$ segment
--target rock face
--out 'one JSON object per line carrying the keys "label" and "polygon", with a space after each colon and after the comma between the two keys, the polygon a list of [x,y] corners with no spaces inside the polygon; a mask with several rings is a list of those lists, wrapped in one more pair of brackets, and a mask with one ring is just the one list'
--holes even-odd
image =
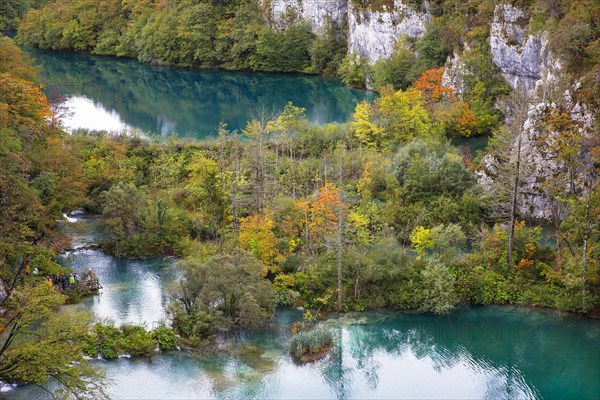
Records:
{"label": "rock face", "polygon": [[423,12],[417,11],[411,6],[406,4],[399,0],[395,0],[393,10],[377,11],[364,10],[359,12],[350,4],[348,15],[348,44],[349,52],[356,52],[368,58],[372,62],[391,56],[395,45],[402,35],[417,38],[421,37],[425,32],[425,23],[432,17],[427,11]]}
{"label": "rock face", "polygon": [[493,21],[491,25],[489,42],[493,61],[498,67],[512,89],[519,88],[531,91],[538,85],[555,79],[556,71],[560,69],[558,61],[550,56],[547,39],[544,35],[527,34],[528,19],[523,11],[508,4],[500,4],[495,8]]}
{"label": "rock face", "polygon": [[347,19],[347,11],[348,7],[347,0],[270,0],[273,16],[276,21],[280,21],[285,14],[289,11],[295,12],[301,18],[310,21],[314,32],[319,32],[325,24],[327,16],[331,18],[335,21],[341,24]]}
{"label": "rock face", "polygon": [[[551,219],[553,206],[552,201],[546,194],[542,182],[549,178],[555,179],[560,167],[554,160],[554,155],[545,150],[540,144],[540,138],[542,131],[540,124],[544,117],[546,112],[552,105],[544,102],[529,105],[527,118],[523,126],[522,134],[520,188],[519,187],[518,213],[523,216],[527,216],[542,219]],[[488,153],[483,159],[480,167],[477,171],[478,181],[493,194],[498,161]]]}
{"label": "rock face", "polygon": [[4,300],[6,297],[8,292],[7,291],[5,284],[1,278],[0,280],[0,301]]}
{"label": "rock face", "polygon": [[[556,180],[562,166],[556,160],[556,155],[549,151],[548,144],[540,139],[544,129],[543,122],[547,111],[559,105],[570,113],[572,118],[580,123],[584,136],[591,132],[593,116],[585,106],[573,101],[572,94],[578,87],[573,87],[560,94],[556,100],[559,104],[550,103],[548,93],[555,91],[561,75],[561,65],[558,59],[549,52],[546,35],[530,34],[527,31],[529,20],[523,11],[511,5],[499,4],[495,9],[490,31],[489,42],[492,59],[512,89],[521,89],[529,94],[531,102],[526,120],[522,130],[522,170],[519,203],[520,216],[549,219],[553,216],[553,200],[546,192],[542,183],[548,179]],[[446,86],[451,87],[460,95],[463,91],[463,80],[464,70],[460,56],[455,53],[447,62],[443,81]],[[478,171],[479,181],[485,188],[493,189],[497,168],[497,160],[489,155],[484,158]]]}
{"label": "rock face", "polygon": [[423,11],[417,11],[412,5],[408,5],[399,0],[394,0],[394,5],[392,9],[383,9],[382,11],[358,10],[354,7],[351,0],[269,0],[275,21],[281,21],[288,12],[293,12],[301,18],[309,20],[312,25],[313,31],[318,32],[325,25],[327,15],[340,24],[348,22],[348,44],[349,52],[356,52],[368,58],[372,63],[380,59],[390,57],[396,43],[402,35],[417,38],[421,37],[425,31],[425,24],[431,17],[428,11],[428,2],[423,3]]}

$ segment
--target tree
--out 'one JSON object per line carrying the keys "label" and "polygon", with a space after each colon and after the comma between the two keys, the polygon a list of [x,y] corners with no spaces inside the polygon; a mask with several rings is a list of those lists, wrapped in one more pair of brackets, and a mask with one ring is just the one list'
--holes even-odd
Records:
{"label": "tree", "polygon": [[18,48],[10,38],[2,36],[0,36],[0,73],[10,73],[13,77],[29,81],[34,81],[37,77],[37,71],[32,65],[31,61],[25,56],[22,50]]}
{"label": "tree", "polygon": [[330,182],[321,187],[313,198],[301,203],[301,207],[305,215],[304,221],[305,227],[305,238],[309,248],[313,251],[313,255],[316,255],[317,247],[326,241],[327,237],[338,231],[338,226],[340,209],[345,207],[342,201],[340,190]]}
{"label": "tree", "polygon": [[569,192],[572,194],[577,194],[575,179],[578,172],[583,166],[583,160],[581,156],[583,139],[582,128],[578,123],[574,121],[568,113],[561,109],[551,108],[548,112],[544,121],[545,129],[543,134],[541,140],[546,143],[550,152],[556,155],[556,161],[563,165],[561,176],[557,177],[557,181],[564,177],[568,183]]}
{"label": "tree", "polygon": [[132,184],[128,184],[123,182],[120,182],[101,195],[100,199],[103,205],[102,212],[102,222],[106,229],[107,235],[107,239],[111,245],[116,246],[116,255],[120,254],[119,247],[119,243],[131,235],[140,232],[143,226],[147,198],[145,193]]}
{"label": "tree", "polygon": [[507,268],[511,269],[514,264],[513,253],[515,225],[520,202],[520,194],[522,183],[521,176],[528,166],[522,163],[527,157],[523,150],[524,132],[529,106],[529,97],[525,92],[514,91],[511,98],[511,106],[513,113],[510,123],[496,135],[496,141],[493,147],[493,153],[496,157],[497,167],[497,172],[494,182],[493,193],[496,203],[496,214],[501,219],[507,220],[509,233],[507,241]]}
{"label": "tree", "polygon": [[347,47],[346,36],[335,20],[329,16],[326,16],[325,23],[322,33],[315,38],[310,49],[311,61],[311,72],[328,76],[335,76],[342,61],[347,51]]}
{"label": "tree", "polygon": [[342,61],[339,67],[338,73],[341,78],[343,83],[349,86],[360,88],[365,88],[367,80],[370,75],[371,69],[368,58],[365,57],[357,53],[349,53]]}
{"label": "tree", "polygon": [[17,128],[22,131],[24,130],[31,135],[40,133],[42,129],[48,125],[47,118],[51,116],[50,105],[43,93],[40,86],[28,81],[14,77],[12,74],[5,72],[0,74],[0,128]]}
{"label": "tree", "polygon": [[422,308],[426,311],[431,311],[437,314],[446,314],[453,308],[457,301],[454,285],[456,280],[446,265],[437,258],[433,257],[427,260],[426,267],[422,270],[420,275],[423,283],[423,303]]}
{"label": "tree", "polygon": [[395,91],[390,87],[386,87],[381,90],[381,97],[377,99],[374,106],[376,111],[375,118],[378,125],[383,128],[388,136],[395,139],[398,142],[406,142],[413,138],[432,136],[432,127],[429,115],[425,109],[420,91],[412,89],[405,91]]}
{"label": "tree", "polygon": [[373,88],[379,91],[386,86],[391,86],[396,90],[406,90],[415,79],[414,72],[414,66],[416,62],[416,56],[407,47],[405,40],[399,40],[395,45],[392,55],[387,59],[378,60],[373,67]]}
{"label": "tree", "polygon": [[[242,249],[236,249],[229,253],[225,253],[213,256],[204,261],[192,258],[186,260],[182,263],[185,273],[183,279],[170,290],[170,297],[183,308],[182,315],[174,315],[174,325],[190,316],[193,324],[197,325],[195,331],[204,335],[201,315],[210,315],[214,322],[223,317],[223,327],[258,327],[274,312],[273,295],[270,281],[262,277],[261,266],[252,255]],[[218,324],[213,324],[207,331],[215,330]],[[182,326],[177,327],[181,330]]]}
{"label": "tree", "polygon": [[417,226],[413,231],[410,236],[410,240],[412,245],[415,249],[418,255],[418,259],[425,257],[427,253],[427,251],[433,249],[433,242],[432,237],[431,230],[423,227],[424,226]]}
{"label": "tree", "polygon": [[417,43],[416,48],[419,56],[417,63],[421,70],[426,70],[442,66],[446,61],[451,51],[451,47],[442,40],[439,23],[435,19],[426,23],[426,30],[422,38]]}
{"label": "tree", "polygon": [[278,243],[273,229],[275,225],[272,219],[268,216],[255,214],[240,220],[239,242],[242,248],[248,251],[261,261],[263,266],[262,275],[266,276],[277,271],[277,263],[282,261],[282,257],[277,248]]}
{"label": "tree", "polygon": [[384,129],[379,127],[371,120],[373,112],[370,104],[364,100],[357,104],[353,116],[352,124],[355,129],[355,136],[360,143],[367,147],[380,148],[386,137]]}
{"label": "tree", "polygon": [[429,104],[435,103],[444,99],[454,99],[453,89],[443,86],[442,81],[444,71],[444,67],[439,67],[441,68],[427,70],[414,82],[413,87],[421,92],[423,97],[427,102]]}
{"label": "tree", "polygon": [[5,381],[27,383],[42,387],[49,378],[60,385],[54,394],[64,395],[66,399],[73,396],[80,399],[90,399],[107,398],[103,388],[105,381],[103,372],[95,368],[84,357],[83,349],[87,341],[91,317],[84,313],[56,313],[55,308],[64,303],[65,297],[43,282],[31,281],[17,287],[6,305],[5,319],[0,318],[0,378]]}

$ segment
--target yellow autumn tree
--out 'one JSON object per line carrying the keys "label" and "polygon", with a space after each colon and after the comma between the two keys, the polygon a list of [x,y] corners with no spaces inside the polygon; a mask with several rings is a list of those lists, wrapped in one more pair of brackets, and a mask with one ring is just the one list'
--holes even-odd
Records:
{"label": "yellow autumn tree", "polygon": [[425,108],[423,99],[420,91],[414,89],[394,91],[390,85],[381,89],[381,97],[375,102],[376,118],[379,126],[383,128],[388,136],[402,142],[406,142],[413,138],[430,136],[432,133],[432,126],[429,114]]}
{"label": "yellow autumn tree", "polygon": [[240,219],[240,231],[239,236],[240,246],[244,249],[248,251],[261,261],[263,267],[262,272],[262,276],[266,276],[271,273],[275,273],[279,270],[277,265],[283,259],[277,247],[277,239],[273,230],[275,225],[273,220],[268,216],[259,214],[255,214],[248,217]]}
{"label": "yellow autumn tree", "polygon": [[363,101],[357,104],[354,112],[352,125],[355,130],[354,134],[357,140],[365,146],[379,148],[382,144],[386,137],[386,132],[371,120],[372,114],[372,108],[370,104],[363,100]]}

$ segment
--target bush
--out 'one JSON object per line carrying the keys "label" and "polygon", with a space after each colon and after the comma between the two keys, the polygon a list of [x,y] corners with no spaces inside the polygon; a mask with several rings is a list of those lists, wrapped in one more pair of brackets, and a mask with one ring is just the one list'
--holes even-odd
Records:
{"label": "bush", "polygon": [[152,355],[156,346],[150,333],[142,326],[128,325],[122,325],[120,329],[122,334],[121,341],[122,350],[123,352],[137,357],[144,356],[148,357]]}
{"label": "bush", "polygon": [[171,350],[175,348],[177,343],[177,338],[174,331],[165,325],[161,324],[151,331],[150,334],[152,338],[158,345],[161,350],[166,351]]}
{"label": "bush", "polygon": [[[94,325],[88,337],[87,343],[84,347],[84,353],[91,357],[95,357],[99,354],[105,359],[114,359],[120,355],[127,354],[137,357],[149,357],[153,355],[157,344],[161,349],[166,350],[175,347],[175,333],[167,327],[162,325],[152,331],[148,331],[142,326],[127,324],[117,327],[110,321],[101,323],[98,323]],[[168,348],[171,343],[172,347]]]}

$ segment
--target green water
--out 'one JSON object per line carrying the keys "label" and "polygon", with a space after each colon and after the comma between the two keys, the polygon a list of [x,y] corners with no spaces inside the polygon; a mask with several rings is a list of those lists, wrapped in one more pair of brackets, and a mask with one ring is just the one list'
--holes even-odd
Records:
{"label": "green water", "polygon": [[[599,322],[545,311],[503,307],[473,307],[459,309],[447,316],[379,311],[351,314],[326,320],[324,324],[334,332],[336,347],[326,359],[306,365],[295,364],[286,352],[290,322],[301,319],[301,310],[283,309],[277,312],[273,331],[254,334],[239,334],[229,350],[194,356],[175,351],[158,355],[151,360],[122,358],[115,361],[98,361],[114,384],[107,389],[114,399],[198,399],[202,398],[247,399],[282,398],[305,399],[339,398],[406,399],[598,399],[600,395],[600,326]],[[107,317],[119,322],[141,322],[149,326],[164,318],[165,286],[178,276],[173,260],[163,259],[132,261],[117,259],[95,250],[74,250],[64,261],[80,271],[91,267],[96,271],[104,287],[101,293],[76,306],[91,310],[98,319]],[[73,216],[63,230],[73,237],[74,247],[85,246],[98,240],[102,236],[93,219],[81,214]],[[47,395],[38,388],[23,386],[0,394],[5,399],[47,399]]]}
{"label": "green water", "polygon": [[47,96],[52,99],[62,96],[67,98],[65,105],[71,112],[63,118],[66,128],[105,129],[115,131],[132,129],[166,136],[176,132],[181,136],[200,138],[215,135],[220,122],[226,122],[230,129],[243,129],[251,116],[273,116],[278,114],[289,101],[304,108],[308,119],[316,123],[345,122],[351,118],[356,102],[374,97],[373,93],[349,89],[338,80],[314,76],[258,73],[190,70],[149,66],[132,60],[38,51],[30,51],[40,67],[41,78],[46,86]]}

